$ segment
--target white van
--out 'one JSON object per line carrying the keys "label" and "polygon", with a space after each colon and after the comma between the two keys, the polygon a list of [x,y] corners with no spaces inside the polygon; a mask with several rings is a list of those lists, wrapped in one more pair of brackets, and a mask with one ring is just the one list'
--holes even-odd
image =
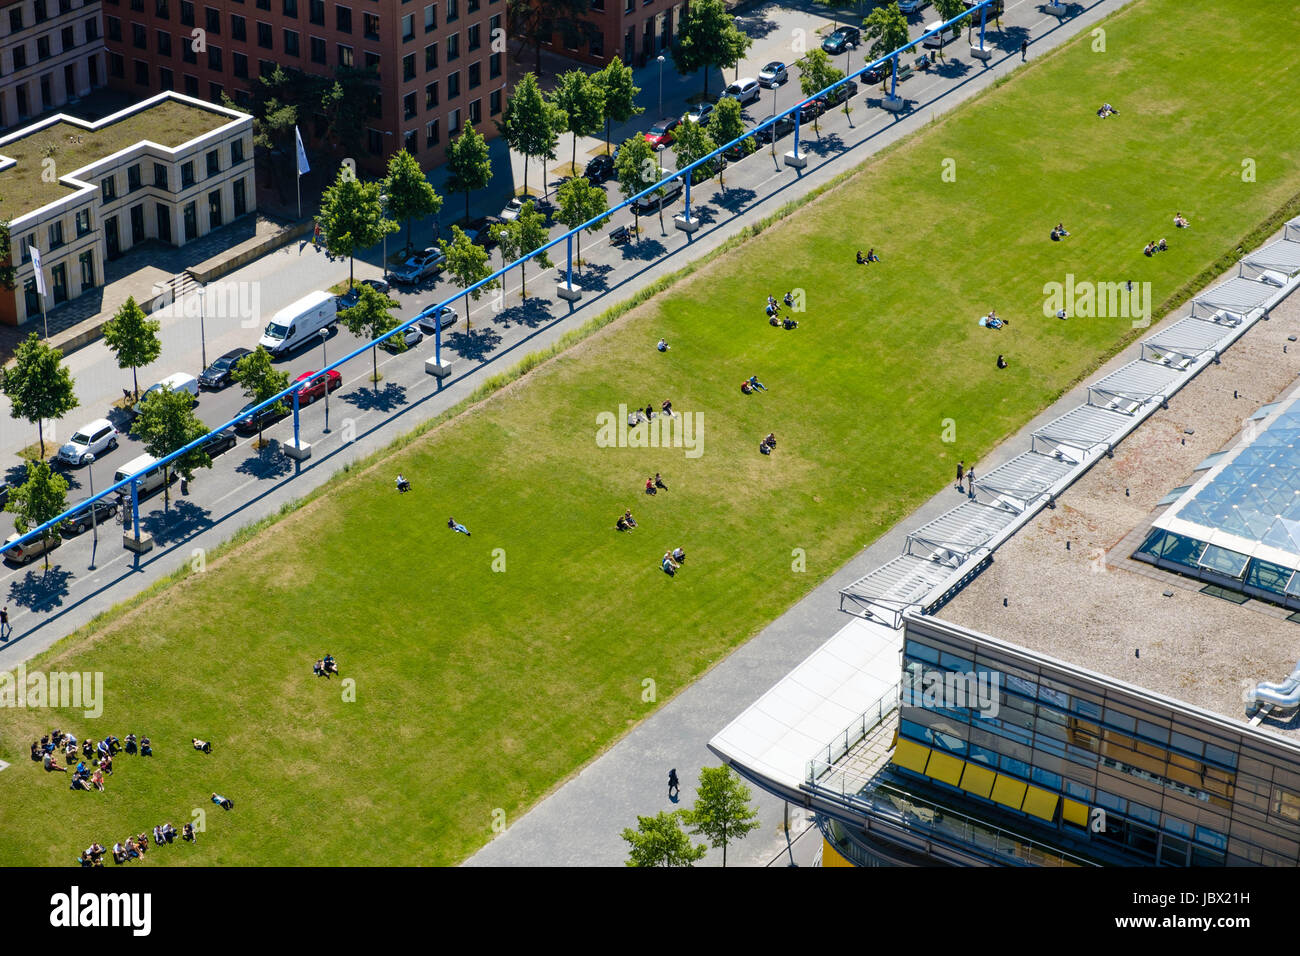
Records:
{"label": "white van", "polygon": [[[946,30],[925,38],[922,43],[924,47],[932,49],[940,49],[948,42],[958,39],[960,32],[960,24],[950,27]],[[925,26],[925,32],[929,33],[939,29],[944,21],[935,21]]]}
{"label": "white van", "polygon": [[282,356],[309,341],[314,341],[320,331],[332,325],[337,319],[336,298],[332,293],[315,291],[274,314],[259,343],[274,356]]}
{"label": "white van", "polygon": [[[159,460],[145,453],[123,465],[115,473],[113,480],[114,484],[126,480],[155,466]],[[138,483],[138,496],[143,497],[162,488],[164,481],[163,469],[158,468],[151,472]],[[128,485],[120,491],[129,501],[130,493]]]}
{"label": "white van", "polygon": [[188,392],[197,404],[199,387],[197,377],[187,373],[179,372],[168,376],[150,387],[141,395],[140,401],[135,404],[132,409],[133,414],[138,415],[145,400],[153,393],[164,390]]}

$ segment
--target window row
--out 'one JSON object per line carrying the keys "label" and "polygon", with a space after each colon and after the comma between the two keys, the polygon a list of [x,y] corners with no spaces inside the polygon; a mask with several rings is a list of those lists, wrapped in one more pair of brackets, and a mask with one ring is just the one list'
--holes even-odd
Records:
{"label": "window row", "polygon": [[[91,18],[82,23],[82,41],[78,45],[75,27],[71,24],[60,29],[58,50],[52,47],[53,33],[37,37],[31,45],[26,41],[9,45],[9,60],[6,70],[4,61],[0,59],[0,69],[6,75],[26,68],[32,63],[39,63],[50,59],[57,55],[99,39],[99,28],[97,19]],[[28,55],[34,47],[34,57]]]}
{"label": "window row", "polygon": [[[135,163],[126,169],[126,195],[144,187],[143,163]],[[172,190],[169,166],[153,161],[152,166],[153,179],[150,185],[154,188]],[[100,180],[101,200],[106,204],[118,199],[118,174],[112,173]],[[220,149],[214,148],[205,152],[204,161],[207,179],[219,175],[222,171]],[[180,165],[180,189],[187,189],[196,184],[195,161],[188,161]],[[246,154],[244,140],[236,139],[229,144],[230,167],[244,162]]]}

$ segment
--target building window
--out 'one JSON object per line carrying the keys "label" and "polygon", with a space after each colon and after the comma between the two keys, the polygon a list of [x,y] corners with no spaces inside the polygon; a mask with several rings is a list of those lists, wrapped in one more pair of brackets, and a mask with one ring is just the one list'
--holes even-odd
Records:
{"label": "building window", "polygon": [[81,287],[84,289],[95,287],[94,258],[93,251],[88,250],[80,254],[79,258]]}
{"label": "building window", "polygon": [[383,149],[383,136],[381,132],[372,128],[367,128],[367,143],[369,152],[374,155],[382,155]]}
{"label": "building window", "polygon": [[284,16],[297,19],[298,15],[298,11],[297,0],[283,0],[283,7],[282,7]]}
{"label": "building window", "polygon": [[73,27],[68,26],[61,29],[61,51],[66,51],[75,47],[75,36]]}
{"label": "building window", "polygon": [[430,109],[437,106],[439,102],[438,89],[438,83],[435,81],[426,85],[425,92],[425,106],[426,110]]}
{"label": "building window", "polygon": [[461,113],[461,109],[455,109],[450,113],[449,118],[448,132],[450,136],[457,134],[460,129]]}
{"label": "building window", "polygon": [[184,231],[186,240],[191,240],[197,238],[197,224],[196,203],[192,202],[185,206],[183,211]]}
{"label": "building window", "polygon": [[411,130],[404,132],[403,137],[404,147],[407,152],[411,154],[415,154],[419,151],[418,138],[418,130]]}
{"label": "building window", "polygon": [[283,31],[284,35],[284,53],[288,56],[299,58],[300,54],[299,33],[288,29]]}
{"label": "building window", "polygon": [[194,4],[188,0],[181,0],[180,7],[180,18],[182,25],[193,27],[195,24],[195,13]]}
{"label": "building window", "polygon": [[206,28],[209,34],[214,35],[220,35],[221,18],[219,10],[209,7],[205,7],[205,18]]}
{"label": "building window", "polygon": [[157,31],[157,48],[160,55],[165,56],[171,56],[171,35],[163,31]]}
{"label": "building window", "polygon": [[259,77],[270,77],[275,72],[277,65],[274,61],[263,59],[259,61]]}
{"label": "building window", "polygon": [[458,19],[458,0],[447,0],[446,5],[446,22],[451,23]]}
{"label": "building window", "polygon": [[35,278],[34,277],[25,281],[24,288],[24,294],[26,311],[29,316],[33,316],[39,314],[42,308],[41,298],[37,291]]}
{"label": "building window", "polygon": [[591,4],[592,10],[602,12],[605,10],[604,0],[591,0]]}
{"label": "building window", "polygon": [[137,85],[144,86],[148,86],[150,81],[150,74],[148,62],[137,60],[134,61],[135,73],[135,81]]}
{"label": "building window", "polygon": [[219,151],[215,149],[206,152],[206,161],[207,177],[217,176],[220,172]]}
{"label": "building window", "polygon": [[248,90],[238,88],[235,92],[235,102],[238,107],[246,109],[251,106],[251,96]]}
{"label": "building window", "polygon": [[313,63],[324,64],[327,62],[327,50],[326,41],[322,38],[314,36],[310,38],[310,58]]}
{"label": "building window", "polygon": [[51,57],[51,49],[49,36],[42,36],[37,39],[38,60],[42,61]]}
{"label": "building window", "polygon": [[193,161],[182,164],[181,170],[182,181],[182,189],[189,188],[195,184],[195,175]]}
{"label": "building window", "polygon": [[368,71],[373,70],[377,76],[381,63],[381,58],[378,54],[368,51],[364,52],[364,68]]}
{"label": "building window", "polygon": [[407,42],[415,38],[414,15],[409,14],[402,17],[402,38],[403,42]]}
{"label": "building window", "polygon": [[165,165],[158,163],[153,163],[154,175],[154,187],[166,190],[169,189],[169,182],[168,169]]}
{"label": "building window", "polygon": [[[20,44],[13,49],[13,68],[15,71],[24,69],[27,65],[26,51],[26,47]],[[120,39],[120,21],[119,24],[119,35],[118,39]]]}
{"label": "building window", "polygon": [[172,70],[165,68],[160,68],[159,73],[159,83],[162,90],[174,90],[174,75]]}
{"label": "building window", "polygon": [[62,220],[57,220],[48,226],[48,249],[51,250],[61,247],[64,243],[63,226]]}
{"label": "building window", "polygon": [[309,0],[309,21],[312,25],[325,26],[325,7],[324,0]]}
{"label": "building window", "polygon": [[447,37],[447,53],[446,58],[448,63],[456,60],[459,56],[459,35],[454,33]]}
{"label": "building window", "polygon": [[447,78],[448,84],[447,95],[449,100],[457,98],[460,94],[460,74],[458,70],[457,72],[450,73]]}
{"label": "building window", "polygon": [[39,24],[48,18],[46,0],[35,0],[34,8],[35,22]]}
{"label": "building window", "polygon": [[248,78],[248,57],[244,54],[237,51],[232,54],[232,67],[234,76],[238,78]]}
{"label": "building window", "polygon": [[9,11],[10,27],[10,33],[19,33],[23,28],[23,8],[20,6],[16,6]]}
{"label": "building window", "polygon": [[[110,52],[108,57],[110,75],[115,78],[124,78],[124,58],[119,54]],[[20,86],[19,93],[23,92]],[[20,113],[22,112],[20,107]]]}
{"label": "building window", "polygon": [[186,95],[197,98],[198,94],[198,80],[196,76],[190,75],[183,76],[184,84],[184,91]]}
{"label": "building window", "polygon": [[336,5],[336,29],[340,32],[350,34],[352,31],[352,12],[350,8],[340,5]]}
{"label": "building window", "polygon": [[259,22],[256,24],[257,30],[257,45],[261,48],[270,50],[273,49],[272,27],[269,23]]}
{"label": "building window", "polygon": [[481,100],[477,99],[470,103],[469,110],[469,120],[472,125],[480,125],[482,120],[481,111]]}
{"label": "building window", "polygon": [[[121,19],[114,17],[107,17],[107,36],[110,41],[120,42],[122,38]],[[15,57],[15,68],[19,68],[17,61],[17,57]],[[20,46],[17,49],[25,52],[25,48]]]}
{"label": "building window", "polygon": [[220,103],[224,91],[222,85],[214,82],[210,82],[209,87],[209,102],[216,103]]}
{"label": "building window", "polygon": [[85,29],[85,37],[87,42],[98,39],[99,34],[98,27],[98,20],[93,18],[84,21]]}
{"label": "building window", "polygon": [[132,45],[137,49],[144,50],[148,50],[147,37],[147,28],[142,24],[132,24]]}
{"label": "building window", "polygon": [[363,13],[363,31],[365,38],[373,40],[380,40],[379,28],[379,16],[368,13]]}
{"label": "building window", "polygon": [[189,37],[182,36],[181,41],[181,49],[183,62],[192,64],[197,63],[197,58],[194,46]]}
{"label": "building window", "polygon": [[128,193],[136,191],[142,188],[142,171],[141,164],[137,163],[130,166],[127,171],[128,185]]}
{"label": "building window", "polygon": [[207,50],[208,69],[218,72],[222,70],[222,52],[221,48],[213,46],[209,46]]}
{"label": "building window", "polygon": [[438,66],[437,43],[435,42],[425,47],[425,68],[426,72],[433,70]]}
{"label": "building window", "polygon": [[165,20],[169,19],[169,9],[168,0],[156,0],[155,5],[155,14],[156,18]]}
{"label": "building window", "polygon": [[481,63],[474,63],[469,66],[468,71],[468,86],[471,90],[481,85]]}
{"label": "building window", "polygon": [[499,89],[490,93],[490,115],[495,116],[500,114],[502,110],[502,93]]}
{"label": "building window", "polygon": [[436,145],[440,143],[439,120],[433,120],[426,125],[426,149]]}
{"label": "building window", "polygon": [[51,267],[51,272],[53,300],[55,304],[66,302],[69,298],[65,263],[60,263]]}
{"label": "building window", "polygon": [[344,67],[351,67],[353,64],[353,48],[339,44],[338,47],[338,65]]}
{"label": "building window", "polygon": [[404,120],[409,120],[413,118],[417,115],[417,98],[415,93],[408,93],[403,98],[403,116]]}
{"label": "building window", "polygon": [[409,81],[414,79],[416,75],[416,69],[415,54],[411,53],[403,57],[402,66],[403,81]]}
{"label": "building window", "polygon": [[493,79],[501,77],[501,53],[494,53],[489,56],[488,62],[489,64],[489,76]]}
{"label": "building window", "polygon": [[231,142],[230,146],[231,162],[232,167],[244,162],[244,142],[241,138]]}
{"label": "building window", "polygon": [[245,190],[245,182],[242,178],[235,181],[233,185],[233,197],[234,217],[242,216],[247,210]]}
{"label": "building window", "polygon": [[247,37],[246,28],[246,20],[243,16],[237,15],[231,15],[231,20],[232,38],[241,42],[246,41]]}
{"label": "building window", "polygon": [[424,7],[424,28],[426,34],[434,31],[437,27],[436,4],[432,4]]}
{"label": "building window", "polygon": [[208,196],[209,230],[219,228],[223,223],[221,200],[221,191],[218,189],[210,192]]}
{"label": "building window", "polygon": [[77,212],[75,217],[76,233],[79,238],[88,234],[91,230],[91,210],[87,208]]}
{"label": "building window", "polygon": [[115,175],[110,175],[101,181],[101,192],[102,202],[107,203],[113,201],[116,197],[116,186]]}
{"label": "building window", "polygon": [[[130,9],[135,12],[143,12],[144,6],[143,0],[130,0]],[[68,12],[63,8],[65,4],[69,3],[69,0],[59,0],[60,8],[60,13]]]}
{"label": "building window", "polygon": [[481,28],[479,24],[474,24],[467,28],[467,50],[472,51],[479,49],[481,45]]}

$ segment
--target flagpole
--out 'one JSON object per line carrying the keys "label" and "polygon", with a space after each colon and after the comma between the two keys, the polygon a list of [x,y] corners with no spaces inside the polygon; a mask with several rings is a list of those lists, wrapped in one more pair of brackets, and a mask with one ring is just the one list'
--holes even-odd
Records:
{"label": "flagpole", "polygon": [[44,327],[44,337],[48,345],[48,321],[46,316],[45,301],[46,296],[41,294],[41,310]]}

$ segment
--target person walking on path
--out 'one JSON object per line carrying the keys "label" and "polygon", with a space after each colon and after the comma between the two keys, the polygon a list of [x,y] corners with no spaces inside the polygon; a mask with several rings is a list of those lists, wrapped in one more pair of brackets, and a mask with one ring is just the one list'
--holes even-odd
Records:
{"label": "person walking on path", "polygon": [[956,472],[956,489],[960,492],[964,491],[963,483],[964,473],[964,461],[959,461]]}
{"label": "person walking on path", "polygon": [[1028,43],[1026,38],[1026,40],[1022,40],[1020,50],[1022,57],[1022,62],[1026,61]]}
{"label": "person walking on path", "polygon": [[973,500],[975,497],[975,469],[973,463],[967,470],[968,493],[968,497]]}
{"label": "person walking on path", "polygon": [[12,629],[9,620],[7,605],[0,609],[0,639],[7,642],[8,636]]}
{"label": "person walking on path", "polygon": [[454,531],[471,537],[471,532],[463,525],[456,522],[454,517],[448,519],[447,526]]}
{"label": "person walking on path", "polygon": [[679,796],[680,790],[676,768],[670,770],[668,778],[668,795],[671,800],[675,800]]}

